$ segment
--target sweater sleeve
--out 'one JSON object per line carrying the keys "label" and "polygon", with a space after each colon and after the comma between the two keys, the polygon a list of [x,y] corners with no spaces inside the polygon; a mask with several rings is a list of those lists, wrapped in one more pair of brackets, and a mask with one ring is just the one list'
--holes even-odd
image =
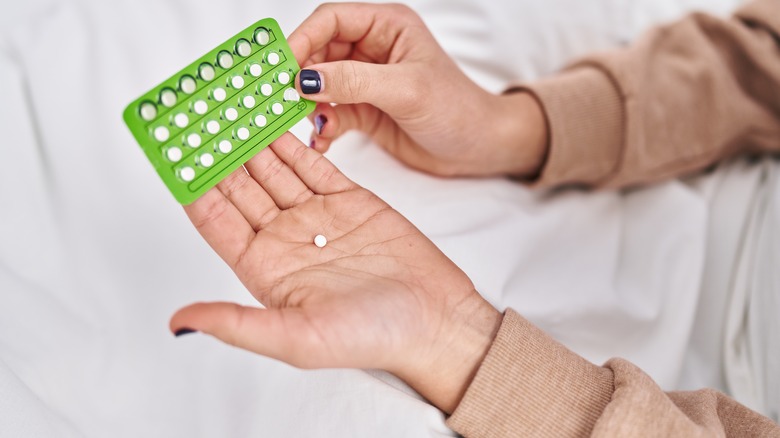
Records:
{"label": "sweater sleeve", "polygon": [[665,393],[643,372],[625,360],[613,359],[600,367],[585,360],[551,338],[509,308],[490,349],[460,403],[447,422],[451,428],[468,438],[522,436],[547,437],[573,437],[590,435],[595,437],[662,436],[707,437],[713,436],[758,437],[780,437],[780,426],[722,394],[712,390]]}
{"label": "sweater sleeve", "polygon": [[729,20],[696,13],[672,24],[653,29],[628,48],[593,55],[577,62],[559,74],[541,81],[512,88],[531,92],[542,105],[548,122],[550,136],[546,160],[533,183],[540,186],[579,184],[602,187],[615,187],[645,183],[693,172],[739,152],[780,151],[780,0],[758,0],[744,6]]}

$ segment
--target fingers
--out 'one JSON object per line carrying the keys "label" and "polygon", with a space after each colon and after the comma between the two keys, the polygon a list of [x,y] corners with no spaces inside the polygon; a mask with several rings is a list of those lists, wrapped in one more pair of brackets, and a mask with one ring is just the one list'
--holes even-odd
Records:
{"label": "fingers", "polygon": [[175,313],[170,322],[170,330],[175,334],[184,329],[199,331],[213,336],[228,344],[301,367],[307,368],[328,365],[319,363],[316,353],[319,345],[318,339],[312,331],[307,319],[300,309],[261,309],[223,302],[197,303],[181,309]]}
{"label": "fingers", "polygon": [[322,195],[344,192],[357,186],[344,175],[328,160],[319,153],[307,147],[291,134],[287,133],[271,144],[271,148],[282,161],[287,164],[311,191]]}
{"label": "fingers", "polygon": [[[251,176],[273,200],[280,209],[288,209],[308,200],[313,194],[297,174],[281,160],[271,148],[266,148],[248,161],[244,165]],[[287,133],[282,136],[293,136]]]}
{"label": "fingers", "polygon": [[327,152],[331,143],[342,135],[351,130],[358,130],[368,135],[373,141],[382,146],[387,147],[402,139],[397,138],[399,130],[397,125],[388,115],[372,105],[368,104],[339,105],[333,106],[326,104],[318,104],[312,115],[315,130],[312,137],[314,149],[321,153]]}
{"label": "fingers", "polygon": [[217,187],[224,195],[241,213],[254,230],[256,232],[263,228],[279,214],[280,210],[269,194],[252,178],[247,173],[245,169],[242,167],[232,173],[222,181],[217,184]]}

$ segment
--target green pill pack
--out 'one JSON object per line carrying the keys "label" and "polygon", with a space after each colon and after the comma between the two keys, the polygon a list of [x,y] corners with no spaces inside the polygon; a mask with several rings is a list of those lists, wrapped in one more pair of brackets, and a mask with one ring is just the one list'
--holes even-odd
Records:
{"label": "green pill pack", "polygon": [[124,121],[158,173],[178,202],[185,205],[191,203],[314,110],[315,103],[301,98],[294,86],[294,79],[300,69],[276,21],[266,17],[218,46],[132,102],[123,112]]}

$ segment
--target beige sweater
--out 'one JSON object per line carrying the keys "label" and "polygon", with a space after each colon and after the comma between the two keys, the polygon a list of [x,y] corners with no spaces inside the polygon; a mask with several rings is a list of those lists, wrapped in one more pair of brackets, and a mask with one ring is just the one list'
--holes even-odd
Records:
{"label": "beige sweater", "polygon": [[[728,21],[697,13],[673,24],[652,30],[629,48],[591,56],[550,79],[517,88],[532,92],[543,105],[551,133],[548,154],[536,182],[540,186],[580,184],[603,187],[615,187],[649,182],[698,170],[737,152],[780,151],[780,0],[758,0],[743,7]],[[644,372],[623,359],[612,359],[602,366],[594,365],[557,343],[512,310],[508,310],[492,346],[461,402],[447,422],[450,427],[467,437],[528,436],[685,436],[780,436],[779,425],[713,390],[665,393]]]}

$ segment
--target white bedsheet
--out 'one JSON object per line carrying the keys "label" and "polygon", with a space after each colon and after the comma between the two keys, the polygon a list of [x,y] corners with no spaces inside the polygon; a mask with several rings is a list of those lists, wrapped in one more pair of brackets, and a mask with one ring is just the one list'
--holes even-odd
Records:
{"label": "white bedsheet", "polygon": [[[135,437],[140,436],[281,436],[410,437],[451,435],[440,413],[391,376],[352,370],[302,371],[225,346],[201,335],[175,339],[167,333],[167,319],[176,308],[196,300],[251,301],[241,285],[194,231],[121,122],[121,110],[133,98],[239,29],[264,16],[274,16],[288,33],[313,9],[315,2],[186,1],[0,0],[0,131],[6,135],[0,146],[0,397],[0,437],[35,436]],[[473,278],[479,290],[498,308],[513,307],[576,351],[597,363],[613,356],[627,357],[649,372],[666,389],[695,385],[724,386],[717,362],[723,351],[703,348],[694,359],[686,358],[708,256],[713,198],[723,185],[738,187],[729,195],[740,200],[758,184],[756,166],[734,165],[690,184],[674,181],[627,194],[570,192],[555,195],[532,191],[508,180],[444,180],[409,171],[359,135],[348,135],[328,155],[351,178],[373,190],[408,217]],[[537,77],[588,51],[627,43],[643,28],[700,6],[722,14],[733,7],[736,0],[549,1],[416,0],[410,2],[471,77],[496,92],[509,80]],[[739,234],[745,213],[733,212],[737,224],[723,229]],[[304,139],[311,128],[304,122],[293,131]]]}

